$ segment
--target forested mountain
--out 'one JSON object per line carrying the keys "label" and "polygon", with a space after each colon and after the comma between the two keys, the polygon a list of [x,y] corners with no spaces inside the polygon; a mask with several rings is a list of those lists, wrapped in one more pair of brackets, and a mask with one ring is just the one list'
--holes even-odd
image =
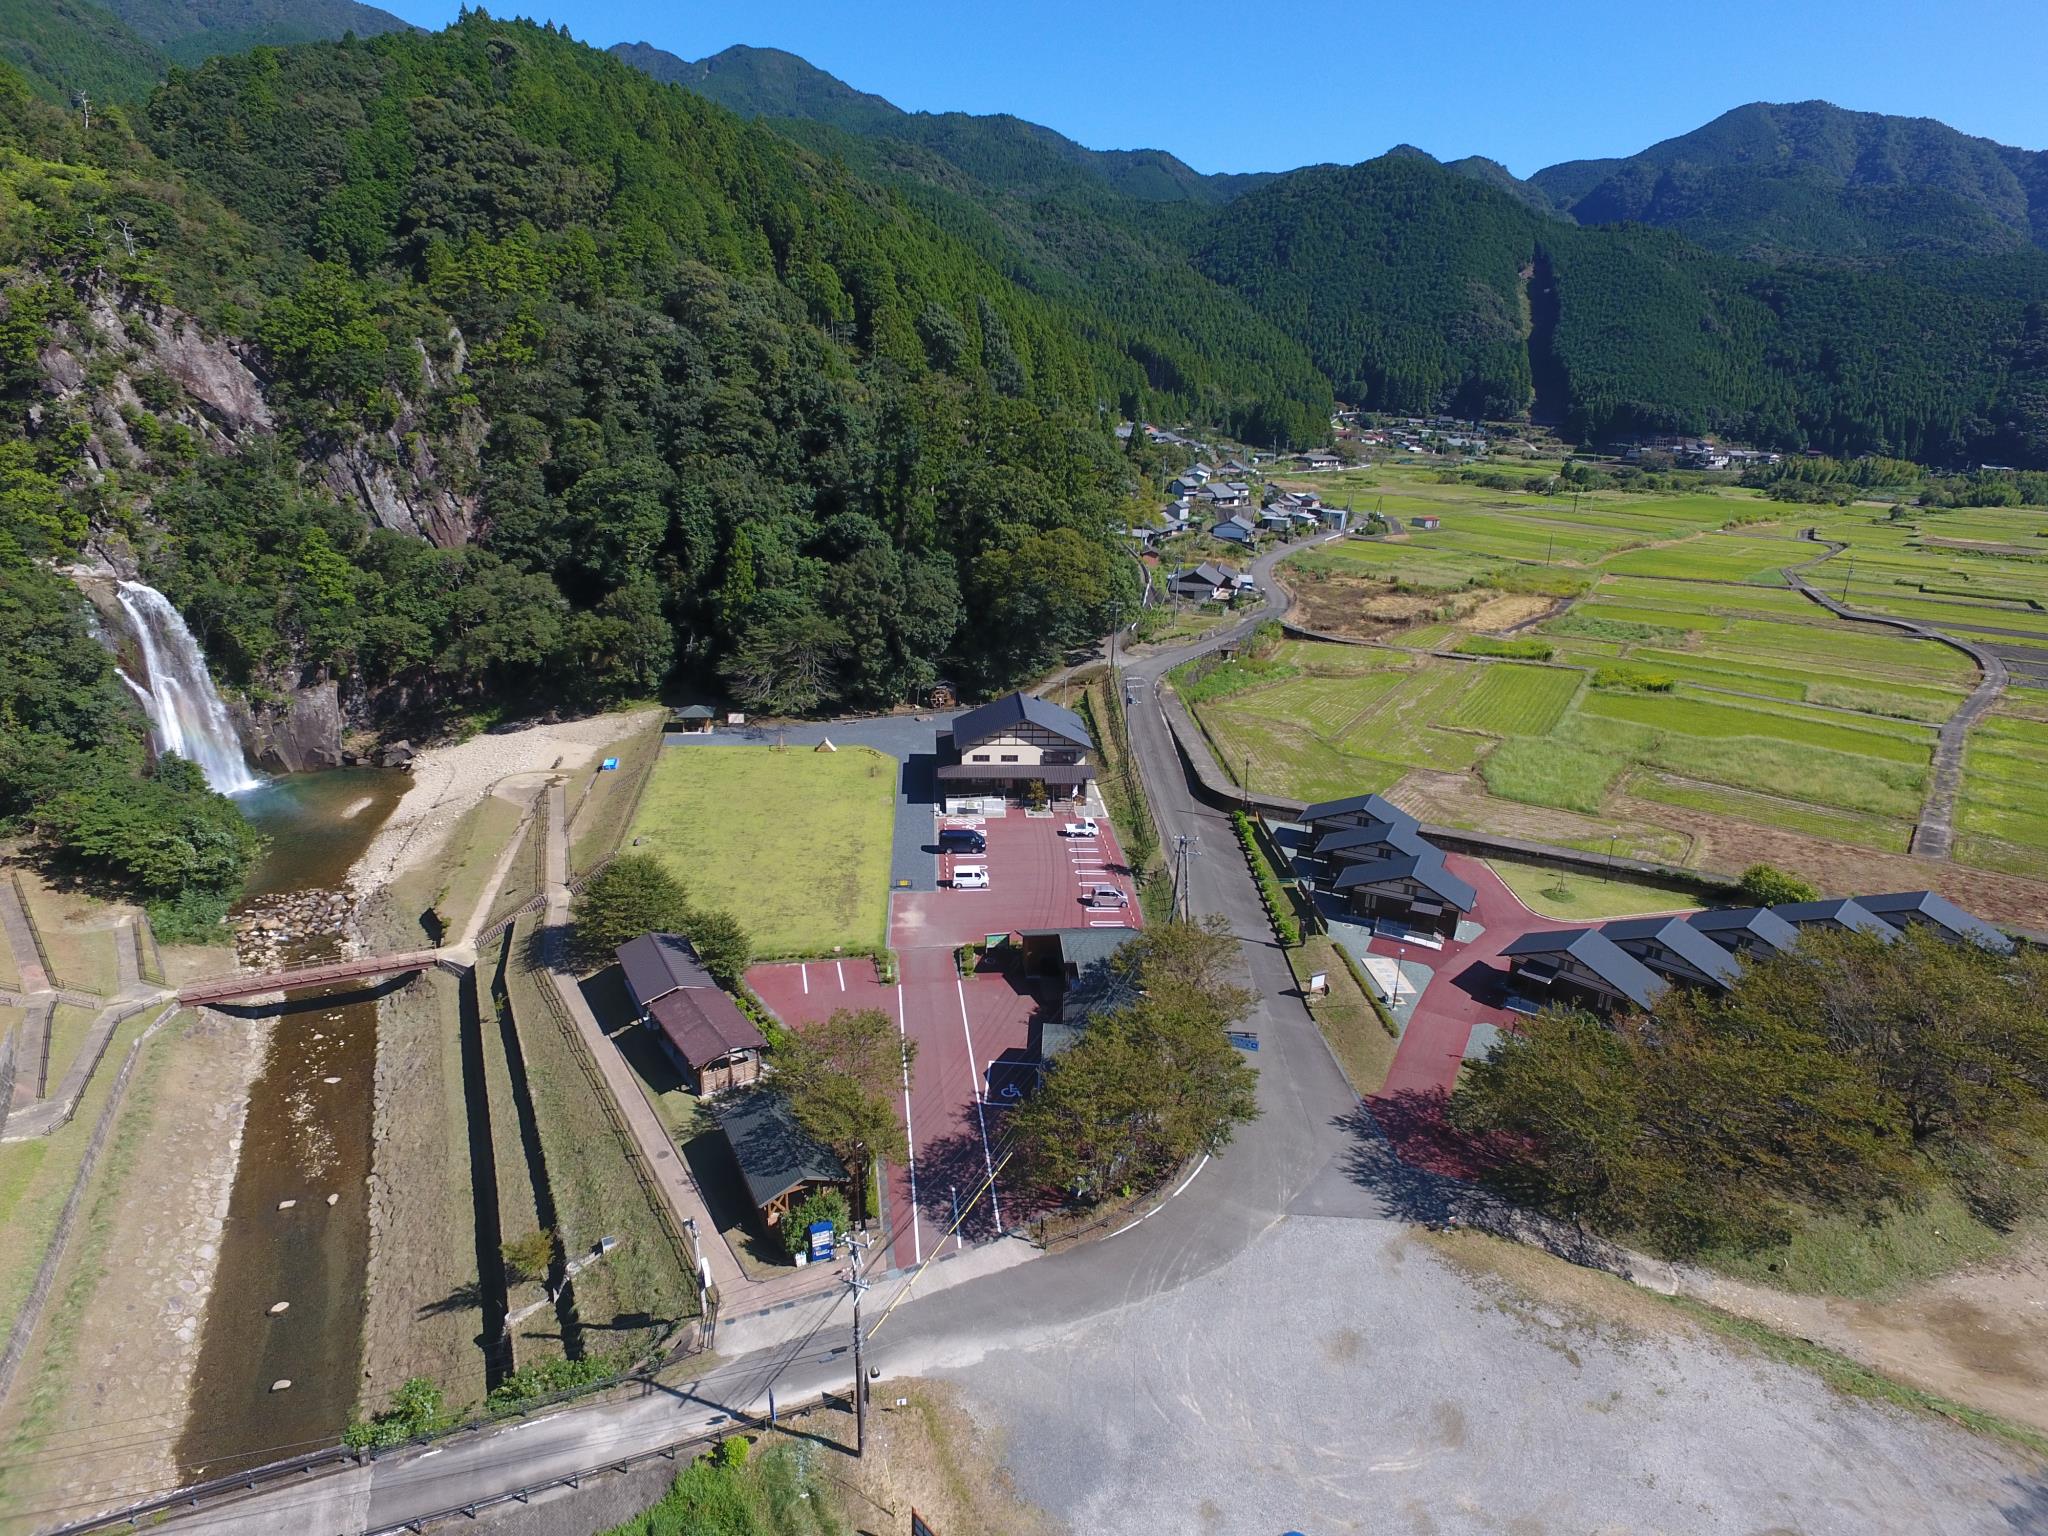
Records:
{"label": "forested mountain", "polygon": [[789,52],[738,45],[700,61],[689,61],[645,43],[619,44],[610,51],[658,79],[701,93],[743,115],[816,121],[860,135],[889,137],[929,149],[993,191],[1015,194],[1045,193],[1070,187],[1076,169],[1115,193],[1144,201],[1215,206],[1271,178],[1268,174],[1204,175],[1163,150],[1103,151],[1089,149],[1048,128],[1006,114],[908,113],[879,96],[862,92]]}
{"label": "forested mountain", "polygon": [[44,99],[66,104],[81,92],[96,100],[141,100],[174,64],[190,65],[219,54],[239,52],[260,44],[281,45],[341,37],[351,31],[363,37],[408,27],[399,17],[355,0],[0,0],[0,58],[13,65]]}
{"label": "forested mountain", "polygon": [[1512,414],[1528,407],[1582,438],[1636,430],[1715,430],[1774,446],[1849,454],[1879,450],[1935,463],[1982,459],[2040,464],[2048,453],[2048,256],[2031,249],[1967,261],[1903,261],[1880,273],[1820,264],[1762,264],[1711,254],[1669,232],[1635,226],[1573,227],[1418,154],[1401,153],[1353,167],[1295,171],[1226,206],[1204,232],[1193,257],[1203,272],[1242,293],[1281,329],[1302,337],[1341,395],[1378,408]]}
{"label": "forested mountain", "polygon": [[86,0],[0,0],[0,58],[20,72],[25,81],[46,100],[66,105],[80,92],[96,100],[140,100],[168,72],[169,58],[136,35],[112,13]]}
{"label": "forested mountain", "polygon": [[1200,420],[1259,443],[1302,444],[1325,434],[1332,394],[1300,341],[1265,320],[1235,294],[1207,280],[1187,263],[1186,241],[1221,182],[1251,182],[1266,178],[1201,178],[1171,157],[1148,152],[1100,154],[1016,117],[908,114],[778,50],[735,48],[693,65],[645,45],[616,46],[611,52],[660,78],[676,81],[749,115],[768,118],[778,131],[891,188],[1014,280],[1060,305],[1091,339],[1124,356],[1132,371],[1116,394],[1124,411]]}
{"label": "forested mountain", "polygon": [[140,572],[180,607],[224,681],[259,711],[288,711],[301,687],[333,680],[356,721],[592,706],[654,690],[678,670],[766,712],[896,703],[941,672],[988,691],[1031,675],[1101,628],[1135,583],[1117,533],[1134,479],[1104,409],[1137,370],[1055,302],[1027,292],[910,207],[781,137],[544,28],[471,15],[438,36],[406,32],[214,60],[161,86],[144,112],[61,112],[0,77],[0,283],[0,818],[57,817],[68,786],[89,786],[101,808],[133,802],[142,726],[56,565],[88,552]]}
{"label": "forested mountain", "polygon": [[1802,257],[1864,264],[1905,255],[1973,256],[2006,252],[2029,244],[2048,247],[2048,154],[1969,137],[1937,121],[1848,111],[1820,101],[1742,106],[1693,131],[1622,159],[1567,162],[1539,171],[1525,184],[1552,206],[1582,224],[1634,221],[1676,229],[1695,242],[1726,253],[1767,260]]}

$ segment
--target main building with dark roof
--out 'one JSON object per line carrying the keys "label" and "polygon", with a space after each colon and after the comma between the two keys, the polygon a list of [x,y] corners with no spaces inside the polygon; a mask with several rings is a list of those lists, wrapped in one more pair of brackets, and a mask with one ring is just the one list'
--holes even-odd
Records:
{"label": "main building with dark roof", "polygon": [[1014,693],[961,714],[939,738],[937,778],[943,792],[950,794],[998,793],[1018,796],[1031,782],[1043,783],[1052,794],[1083,795],[1097,772],[1089,759],[1096,746],[1085,722],[1075,712],[1031,694]]}

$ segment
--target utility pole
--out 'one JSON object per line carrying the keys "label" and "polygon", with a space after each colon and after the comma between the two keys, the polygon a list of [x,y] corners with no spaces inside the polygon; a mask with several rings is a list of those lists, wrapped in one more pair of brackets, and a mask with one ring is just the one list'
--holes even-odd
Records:
{"label": "utility pole", "polygon": [[861,1297],[870,1284],[861,1274],[861,1259],[864,1246],[858,1236],[849,1233],[850,1274],[847,1282],[853,1297],[853,1350],[855,1377],[854,1387],[856,1422],[856,1457],[864,1455],[867,1384],[864,1362],[864,1338],[861,1320]]}

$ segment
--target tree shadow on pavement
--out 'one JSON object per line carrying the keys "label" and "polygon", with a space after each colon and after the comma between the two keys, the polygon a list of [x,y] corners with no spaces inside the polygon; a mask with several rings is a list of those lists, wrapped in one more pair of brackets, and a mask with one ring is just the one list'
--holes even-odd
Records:
{"label": "tree shadow on pavement", "polygon": [[[960,1129],[933,1137],[918,1149],[917,1170],[918,1204],[928,1223],[942,1233],[950,1233],[958,1215],[958,1235],[969,1245],[998,1235],[995,1210],[1000,1205],[1005,1222],[1011,1221],[1009,1184],[999,1174],[993,1201],[988,1192],[990,1158],[982,1136],[976,1105],[964,1106]],[[1001,1110],[989,1110],[992,1122],[1000,1118]],[[996,1137],[998,1125],[990,1123],[990,1138]]]}
{"label": "tree shadow on pavement", "polygon": [[1431,1224],[1446,1219],[1455,1200],[1496,1163],[1498,1152],[1454,1130],[1446,1121],[1447,1093],[1434,1089],[1373,1096],[1334,1123],[1354,1137],[1343,1159],[1345,1170],[1354,1182],[1378,1195],[1391,1216]]}

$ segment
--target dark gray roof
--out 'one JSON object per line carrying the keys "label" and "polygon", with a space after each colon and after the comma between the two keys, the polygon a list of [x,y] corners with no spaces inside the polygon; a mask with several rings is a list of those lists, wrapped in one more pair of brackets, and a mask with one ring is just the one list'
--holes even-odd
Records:
{"label": "dark gray roof", "polygon": [[802,1127],[783,1094],[770,1088],[758,1088],[719,1100],[711,1107],[730,1146],[755,1208],[762,1209],[776,1199],[810,1183],[844,1183],[849,1176],[840,1159]]}
{"label": "dark gray roof", "polygon": [[1967,939],[1996,953],[2010,954],[2014,947],[2012,941],[1992,926],[1937,893],[1922,890],[1856,898],[1858,904],[1901,930],[1911,920],[1925,921],[1955,937]]}
{"label": "dark gray roof", "polygon": [[1311,823],[1331,817],[1365,811],[1379,821],[1392,825],[1419,826],[1416,818],[1375,793],[1312,804],[1304,808],[1300,818],[1303,823]]}
{"label": "dark gray roof", "polygon": [[1196,582],[1214,587],[1228,586],[1231,573],[1210,563],[1205,563],[1177,572],[1170,579],[1172,583]]}
{"label": "dark gray roof", "polygon": [[[1321,836],[1314,845],[1312,852],[1319,856],[1356,848],[1388,845],[1397,831],[1405,833],[1408,839],[1420,839],[1411,829],[1380,821],[1368,823],[1338,826]],[[1402,852],[1416,852],[1414,847],[1401,847]]]}
{"label": "dark gray roof", "polygon": [[711,707],[701,704],[693,704],[682,708],[676,712],[678,718],[693,719],[714,719],[716,713]]}
{"label": "dark gray roof", "polygon": [[1678,916],[1614,920],[1604,924],[1599,931],[1611,940],[1625,948],[1632,942],[1655,943],[1675,954],[1695,970],[1725,986],[1732,986],[1741,974],[1741,965],[1730,952]]}
{"label": "dark gray roof", "polygon": [[1476,893],[1473,887],[1449,871],[1440,852],[1429,846],[1421,853],[1406,853],[1374,862],[1351,865],[1339,873],[1332,884],[1339,893],[1396,880],[1413,880],[1461,912],[1470,912],[1476,904]]}
{"label": "dark gray roof", "polygon": [[952,732],[955,743],[962,750],[1027,722],[1060,736],[1083,748],[1092,749],[1094,745],[1085,722],[1072,711],[1034,695],[1018,692],[1000,698],[962,714],[953,721]]}
{"label": "dark gray roof", "polygon": [[1690,926],[1726,945],[1733,945],[1746,935],[1780,952],[1790,952],[1797,944],[1798,930],[1767,907],[1750,907],[1701,911],[1691,914],[1686,920]]}
{"label": "dark gray roof", "polygon": [[716,989],[716,983],[699,962],[686,938],[670,933],[648,933],[619,946],[615,952],[632,995],[643,1008],[678,988],[694,987]]}
{"label": "dark gray roof", "polygon": [[1895,931],[1891,925],[1852,899],[1830,899],[1810,902],[1774,905],[1771,910],[1780,918],[1796,927],[1817,925],[1832,926],[1868,933],[1888,941],[1895,937]]}
{"label": "dark gray roof", "polygon": [[1508,957],[1568,955],[1638,1007],[1649,1009],[1668,987],[1666,983],[1595,928],[1527,932],[1510,941],[1501,952]]}

